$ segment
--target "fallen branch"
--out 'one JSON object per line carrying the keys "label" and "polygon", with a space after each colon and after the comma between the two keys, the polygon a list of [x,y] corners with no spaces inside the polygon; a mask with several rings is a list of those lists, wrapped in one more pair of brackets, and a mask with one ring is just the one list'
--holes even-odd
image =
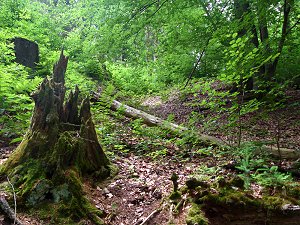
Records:
{"label": "fallen branch", "polygon": [[155,216],[155,215],[161,211],[162,211],[162,208],[157,208],[159,209],[154,210],[148,217],[144,219],[144,221],[140,224],[138,225],[144,225],[148,223],[151,218]]}
{"label": "fallen branch", "polygon": [[172,203],[169,210],[169,224],[171,224],[172,223],[174,218],[173,217],[173,209],[174,205]]}
{"label": "fallen branch", "polygon": [[274,146],[268,146],[264,145],[266,146],[262,146],[262,150],[269,152],[272,155],[279,158],[286,159],[295,160],[300,158],[300,151],[294,150],[295,149],[283,148],[279,148],[279,152],[278,149],[278,148]]}

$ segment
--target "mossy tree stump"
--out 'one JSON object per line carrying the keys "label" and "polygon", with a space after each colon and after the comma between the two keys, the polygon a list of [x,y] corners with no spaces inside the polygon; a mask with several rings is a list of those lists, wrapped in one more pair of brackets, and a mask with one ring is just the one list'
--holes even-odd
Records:
{"label": "mossy tree stump", "polygon": [[90,109],[90,103],[88,98],[83,100],[80,107],[78,107],[79,93],[78,87],[71,91],[67,100],[65,102],[65,95],[66,91],[64,78],[68,62],[68,58],[64,56],[62,51],[59,61],[54,66],[52,78],[50,79],[45,78],[37,90],[32,96],[35,103],[35,107],[31,121],[31,125],[19,146],[1,168],[1,174],[5,173],[10,177],[18,191],[19,201],[24,203],[33,205],[41,203],[44,200],[50,200],[64,204],[69,211],[71,216],[77,215],[77,219],[81,217],[90,216],[89,205],[87,201],[83,196],[81,181],[81,177],[86,175],[104,179],[110,175],[110,164],[98,141]]}

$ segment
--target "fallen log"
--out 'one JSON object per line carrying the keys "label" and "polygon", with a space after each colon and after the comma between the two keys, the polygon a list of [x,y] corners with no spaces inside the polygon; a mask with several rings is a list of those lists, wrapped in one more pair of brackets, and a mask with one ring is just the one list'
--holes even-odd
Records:
{"label": "fallen log", "polygon": [[[152,115],[138,109],[136,109],[127,105],[123,104],[117,100],[113,100],[111,105],[110,108],[115,111],[121,110],[125,116],[135,119],[142,119],[144,123],[150,126],[157,126],[162,127],[171,131],[181,133],[185,131],[188,131],[189,129],[183,126],[178,125],[162,119],[158,117]],[[221,139],[200,133],[197,133],[198,138],[202,141],[210,144],[219,145],[223,145],[225,144]]]}
{"label": "fallen log", "polygon": [[[143,122],[149,126],[158,126],[171,131],[180,134],[185,131],[189,130],[188,128],[162,119],[158,117],[152,115],[143,111],[124,104],[116,100],[113,100],[110,105],[110,109],[114,111],[120,111],[127,117],[135,119],[142,119]],[[195,132],[195,135],[202,141],[208,145],[214,145],[222,147],[229,146],[224,141],[218,138],[204,134],[199,132]],[[293,149],[284,148],[280,148],[280,154],[282,159],[296,160],[300,158],[300,151]],[[270,146],[265,145],[260,148],[261,151],[265,151],[269,152],[272,156],[279,157],[279,153],[277,148]],[[100,96],[98,93],[94,93],[93,99],[100,102]]]}
{"label": "fallen log", "polygon": [[[262,150],[263,150],[270,153],[272,156],[283,159],[296,160],[300,158],[300,151],[298,151],[294,149],[284,148],[280,148],[278,152],[278,148],[274,146],[262,146]],[[279,152],[280,150],[280,154]]]}
{"label": "fallen log", "polygon": [[162,126],[172,131],[181,132],[189,129],[162,119],[158,117],[152,115],[140,110],[121,103],[121,102],[114,100],[113,101],[111,105],[111,109],[115,111],[121,110],[123,111],[125,116],[135,119],[142,119],[144,123],[150,126]]}

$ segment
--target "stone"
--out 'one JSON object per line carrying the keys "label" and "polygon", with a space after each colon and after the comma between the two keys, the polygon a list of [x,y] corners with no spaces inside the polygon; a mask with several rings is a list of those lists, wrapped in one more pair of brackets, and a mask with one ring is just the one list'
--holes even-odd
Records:
{"label": "stone", "polygon": [[38,45],[35,43],[29,40],[23,38],[17,37],[13,39],[14,45],[14,47],[16,59],[16,62],[30,68],[32,68],[34,69],[39,61],[39,52]]}

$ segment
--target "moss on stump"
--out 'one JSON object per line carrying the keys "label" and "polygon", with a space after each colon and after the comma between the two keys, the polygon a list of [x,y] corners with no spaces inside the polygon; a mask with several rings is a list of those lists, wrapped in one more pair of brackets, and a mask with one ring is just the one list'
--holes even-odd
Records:
{"label": "moss on stump", "polygon": [[98,217],[101,213],[94,208],[84,196],[82,188],[82,176],[91,176],[100,180],[104,179],[110,175],[110,163],[98,141],[90,109],[90,103],[88,98],[83,100],[80,107],[78,103],[79,97],[79,90],[77,86],[74,92],[71,91],[67,100],[65,100],[65,81],[64,76],[67,68],[68,58],[64,56],[62,51],[59,61],[54,66],[52,79],[45,78],[37,90],[32,96],[35,103],[35,107],[31,121],[31,125],[19,146],[1,168],[1,174],[5,174],[9,176],[17,189],[18,198],[18,202],[27,205],[33,206],[42,204],[46,202],[60,205],[60,209],[65,212],[63,215],[78,221],[81,218],[89,218],[96,224],[102,223]]}

